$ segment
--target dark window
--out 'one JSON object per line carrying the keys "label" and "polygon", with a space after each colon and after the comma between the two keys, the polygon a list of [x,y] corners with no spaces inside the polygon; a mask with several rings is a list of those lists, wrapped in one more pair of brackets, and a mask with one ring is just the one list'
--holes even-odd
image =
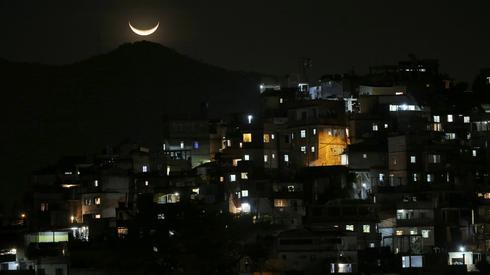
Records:
{"label": "dark window", "polygon": [[45,275],[46,273],[45,274],[45,269],[41,268],[38,268],[37,271],[37,275]]}
{"label": "dark window", "polygon": [[61,268],[57,268],[55,272],[55,275],[64,275],[63,269]]}

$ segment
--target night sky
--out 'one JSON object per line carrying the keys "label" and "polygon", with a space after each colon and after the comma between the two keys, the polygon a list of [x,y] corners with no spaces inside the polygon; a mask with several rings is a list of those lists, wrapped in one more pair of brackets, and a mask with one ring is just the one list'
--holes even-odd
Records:
{"label": "night sky", "polygon": [[[148,28],[160,21],[160,29],[153,35],[144,39],[165,45],[198,60],[229,69],[249,71],[279,75],[298,72],[300,61],[306,57],[313,59],[312,75],[318,77],[323,74],[342,73],[354,69],[359,73],[365,73],[370,65],[395,64],[413,54],[420,58],[435,58],[440,60],[441,72],[447,72],[458,80],[471,81],[482,67],[490,67],[490,0],[456,1],[423,0],[401,1],[360,1],[346,0],[338,1],[276,0],[222,1],[185,0],[163,1],[84,0],[79,1],[53,0],[0,0],[0,57],[11,61],[34,62],[48,64],[68,64],[110,51],[124,43],[142,40],[128,28],[128,19],[139,28]],[[31,136],[30,130],[22,126],[32,124],[29,117],[23,114],[23,121],[14,111],[25,112],[5,100],[2,108],[11,113],[2,115],[2,129],[10,134],[8,141],[0,145],[1,153],[0,200],[11,197],[9,191],[17,189],[19,178],[25,179],[32,167],[41,167],[48,163],[40,163],[39,158],[31,158],[30,164],[28,155],[42,154],[26,148],[40,149],[44,152],[53,152],[44,159],[57,159],[65,152],[55,144],[45,148],[36,136]],[[65,147],[81,144],[84,140],[74,140]],[[23,138],[27,145],[14,141]],[[56,127],[56,117],[51,121]],[[46,102],[54,100],[46,96]],[[8,93],[16,92],[9,88]]]}
{"label": "night sky", "polygon": [[441,62],[441,70],[459,79],[471,81],[480,68],[490,65],[490,19],[488,15],[490,4],[488,0],[456,1],[423,0],[401,1],[355,1],[351,0],[333,1],[276,1],[272,0],[264,1],[206,1],[200,0],[150,1],[94,0],[72,1],[52,0],[48,1],[0,0],[0,21],[2,28],[0,48],[0,56],[12,60],[58,64],[70,63],[112,49],[125,42],[141,39],[130,32],[127,26],[128,18],[141,27],[148,27],[160,20],[161,27],[157,34],[148,39],[176,49],[195,58],[230,69],[251,70],[265,73],[284,74],[298,71],[298,64],[302,57],[313,58],[313,73],[318,76],[325,73],[340,73],[355,68],[359,73],[366,72],[369,65],[392,64],[412,53],[421,58],[438,58]]}

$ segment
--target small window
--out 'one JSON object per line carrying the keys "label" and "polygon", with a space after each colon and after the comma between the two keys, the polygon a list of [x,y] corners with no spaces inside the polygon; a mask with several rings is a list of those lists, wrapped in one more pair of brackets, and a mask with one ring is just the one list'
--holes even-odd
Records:
{"label": "small window", "polygon": [[371,232],[370,229],[370,225],[363,225],[363,233],[370,233]]}
{"label": "small window", "polygon": [[145,186],[149,186],[149,181],[145,181]]}
{"label": "small window", "polygon": [[279,102],[281,105],[284,101],[283,98],[279,98]]}
{"label": "small window", "polygon": [[101,215],[100,214],[96,214],[95,217],[95,219],[100,219],[101,217]]}
{"label": "small window", "polygon": [[440,116],[436,115],[434,116],[433,117],[433,122],[436,123],[440,123]]}
{"label": "small window", "polygon": [[94,200],[95,205],[100,205],[101,203],[101,198],[99,197],[95,197]]}
{"label": "small window", "polygon": [[194,141],[193,145],[194,149],[197,149],[195,150],[199,149],[199,142],[198,141]]}
{"label": "small window", "polygon": [[264,133],[263,138],[264,143],[269,143],[270,141],[270,135],[269,134],[265,134]]}
{"label": "small window", "polygon": [[235,174],[231,174],[230,177],[230,182],[235,182],[236,180],[236,175]]}
{"label": "small window", "polygon": [[40,204],[40,208],[41,212],[47,212],[49,209],[49,204],[46,202],[44,202]]}
{"label": "small window", "polygon": [[441,159],[441,156],[436,154],[429,154],[429,163],[434,163],[432,164],[440,163]]}
{"label": "small window", "polygon": [[241,175],[241,179],[248,179],[248,172],[242,172]]}
{"label": "small window", "polygon": [[464,123],[470,123],[470,117],[468,116],[464,116]]}
{"label": "small window", "polygon": [[264,155],[264,162],[268,162],[268,155]]}
{"label": "small window", "polygon": [[453,122],[453,115],[447,115],[447,122]]}
{"label": "small window", "polygon": [[477,157],[477,150],[472,150],[472,155],[473,157]]}
{"label": "small window", "polygon": [[250,155],[246,154],[245,156],[244,154],[244,159],[245,161],[249,161],[250,159]]}
{"label": "small window", "polygon": [[410,159],[411,164],[412,163],[416,163],[416,156],[411,156]]}
{"label": "small window", "polygon": [[363,159],[367,159],[367,154],[364,154],[362,155]]}
{"label": "small window", "polygon": [[143,173],[147,173],[148,171],[148,166],[144,165],[143,167],[142,165],[142,171]]}
{"label": "small window", "polygon": [[433,177],[432,174],[427,174],[427,182],[432,182],[433,181]]}
{"label": "small window", "polygon": [[373,123],[372,126],[372,130],[374,131],[378,131],[379,130],[378,125]]}
{"label": "small window", "polygon": [[99,185],[99,184],[98,180],[94,180],[94,187],[98,187]]}
{"label": "small window", "polygon": [[306,146],[301,146],[300,150],[302,151],[300,152],[306,153]]}
{"label": "small window", "polygon": [[396,233],[394,233],[398,236],[402,236],[403,235],[403,231],[401,230],[396,230]]}
{"label": "small window", "polygon": [[271,134],[271,140],[275,140],[275,134]]}
{"label": "small window", "polygon": [[289,162],[289,155],[285,154],[284,156],[284,160],[285,162]]}
{"label": "small window", "polygon": [[244,197],[248,197],[249,193],[248,194],[248,190],[242,190],[241,192],[241,196]]}
{"label": "small window", "polygon": [[315,146],[312,146],[311,148],[311,152],[314,153],[315,153]]}
{"label": "small window", "polygon": [[421,233],[423,238],[427,239],[428,237],[429,239],[430,230],[422,230]]}
{"label": "small window", "polygon": [[354,231],[354,225],[346,225],[346,231]]}
{"label": "small window", "polygon": [[306,130],[301,130],[300,133],[300,137],[302,138],[306,138]]}
{"label": "small window", "polygon": [[251,143],[252,141],[252,134],[250,133],[244,133],[243,136],[243,142],[246,143]]}
{"label": "small window", "polygon": [[183,149],[184,149],[185,145],[183,141],[181,141],[180,144],[180,148]]}
{"label": "small window", "polygon": [[316,135],[317,133],[317,129],[315,129],[317,128],[313,129],[313,135]]}

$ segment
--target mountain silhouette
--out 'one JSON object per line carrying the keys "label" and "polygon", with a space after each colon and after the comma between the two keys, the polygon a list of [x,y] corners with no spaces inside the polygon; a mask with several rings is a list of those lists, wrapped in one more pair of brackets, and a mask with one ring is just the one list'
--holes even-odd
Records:
{"label": "mountain silhouette", "polygon": [[97,152],[106,145],[115,144],[126,138],[151,145],[157,145],[161,137],[162,115],[167,114],[198,114],[202,102],[208,102],[210,116],[219,116],[230,112],[243,111],[254,111],[259,101],[258,85],[261,75],[253,73],[231,71],[192,59],[164,46],[149,42],[143,41],[123,45],[108,53],[72,64],[60,66],[10,62],[0,58],[0,87],[3,96],[0,143],[1,161],[0,194],[10,194],[18,189],[16,186],[24,182],[32,170],[51,164],[64,155],[73,155]]}

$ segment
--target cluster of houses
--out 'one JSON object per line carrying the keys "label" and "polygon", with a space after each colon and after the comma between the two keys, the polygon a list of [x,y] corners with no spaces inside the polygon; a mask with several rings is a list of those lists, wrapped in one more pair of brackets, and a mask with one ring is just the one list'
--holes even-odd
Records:
{"label": "cluster of houses", "polygon": [[484,92],[490,90],[490,73],[484,71],[480,74],[482,91],[461,90],[447,77],[439,73],[437,60],[412,60],[393,66],[374,67],[365,77],[351,74],[325,76],[317,82],[305,82],[292,79],[265,81],[260,86],[261,112],[233,114],[221,119],[209,118],[204,110],[200,115],[173,115],[163,118],[161,144],[152,148],[129,142],[106,148],[98,155],[87,157],[65,157],[57,164],[34,173],[25,208],[19,215],[19,224],[23,225],[23,237],[0,249],[1,270],[31,270],[37,274],[69,274],[70,261],[69,242],[103,242],[109,239],[125,240],[143,238],[151,233],[178,235],[171,225],[183,216],[181,210],[193,205],[207,215],[223,215],[247,219],[255,226],[270,225],[273,242],[267,248],[265,259],[259,260],[250,255],[240,255],[234,270],[237,274],[388,274],[443,274],[483,271],[490,254],[490,152],[488,146],[490,138],[490,102]]}

